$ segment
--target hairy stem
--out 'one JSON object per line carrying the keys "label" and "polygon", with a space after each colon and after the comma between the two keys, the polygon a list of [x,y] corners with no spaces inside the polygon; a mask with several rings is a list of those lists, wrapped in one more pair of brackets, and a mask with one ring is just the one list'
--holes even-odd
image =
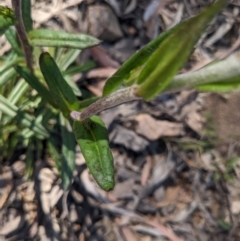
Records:
{"label": "hairy stem", "polygon": [[89,106],[82,112],[72,111],[71,113],[71,117],[76,120],[80,120],[82,121],[102,111],[107,109],[121,104],[127,102],[139,99],[141,98],[135,95],[135,93],[136,88],[134,85],[133,87],[125,88],[117,91],[110,95],[111,96],[104,97],[95,102]]}
{"label": "hairy stem", "polygon": [[22,16],[22,10],[21,6],[22,0],[12,0],[12,6],[14,10],[15,14],[15,16],[18,22],[16,26],[16,31],[22,47],[25,57],[28,68],[32,71],[33,71],[32,51],[31,47],[29,44],[27,35],[24,24]]}
{"label": "hairy stem", "polygon": [[207,84],[211,83],[222,82],[229,81],[227,82],[238,80],[240,79],[240,51],[239,51],[225,59],[214,64],[207,66],[202,69],[195,72],[192,72],[175,76],[170,84],[164,91],[165,92],[172,92],[179,91],[183,89],[193,88],[199,85]]}

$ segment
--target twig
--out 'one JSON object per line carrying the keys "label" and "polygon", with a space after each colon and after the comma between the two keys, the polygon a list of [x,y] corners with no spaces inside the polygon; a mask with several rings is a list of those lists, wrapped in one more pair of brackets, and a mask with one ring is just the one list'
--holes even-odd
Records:
{"label": "twig", "polygon": [[130,88],[125,88],[117,91],[115,92],[111,95],[100,99],[89,106],[82,112],[72,111],[71,113],[71,117],[76,120],[80,120],[82,121],[92,116],[93,115],[98,113],[109,108],[119,105],[123,103],[139,99],[141,98],[135,95],[135,91],[136,87],[128,87]]}

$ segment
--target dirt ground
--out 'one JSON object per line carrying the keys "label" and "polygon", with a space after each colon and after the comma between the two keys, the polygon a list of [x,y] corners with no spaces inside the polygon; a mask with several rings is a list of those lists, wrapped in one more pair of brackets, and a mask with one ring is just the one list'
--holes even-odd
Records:
{"label": "dirt ground", "polygon": [[[8,161],[0,163],[0,241],[41,240],[104,241],[184,241],[240,241],[240,107],[240,96],[239,92],[219,94],[199,93],[193,90],[185,90],[177,93],[161,95],[149,103],[141,100],[130,102],[105,111],[100,114],[109,130],[110,141],[114,159],[116,184],[115,189],[107,193],[99,189],[86,168],[81,152],[77,147],[76,169],[71,187],[68,191],[63,191],[58,173],[51,159],[36,160],[33,180],[26,180],[24,173],[26,166],[23,153],[10,163]],[[46,27],[52,29],[64,29],[69,32],[83,32],[91,34],[103,41],[102,45],[82,52],[78,59],[78,64],[94,58],[98,66],[82,76],[76,76],[75,81],[81,80],[83,86],[100,97],[105,80],[132,54],[161,33],[177,24],[184,19],[194,15],[214,1],[192,0],[164,0],[160,1],[134,0],[68,0],[34,0],[33,5],[33,18],[35,27]],[[211,24],[201,39],[188,63],[181,72],[194,71],[217,59],[224,58],[239,50],[240,42],[240,1],[233,0]],[[0,54],[6,54],[10,46],[2,36]],[[11,4],[6,0],[0,0],[0,5]]]}

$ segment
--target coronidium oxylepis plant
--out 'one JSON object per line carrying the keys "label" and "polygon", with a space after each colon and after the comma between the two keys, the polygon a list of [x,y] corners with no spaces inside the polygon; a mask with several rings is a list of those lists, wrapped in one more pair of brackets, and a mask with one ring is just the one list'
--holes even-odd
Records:
{"label": "coronidium oxylepis plant", "polygon": [[[48,141],[49,150],[57,161],[57,166],[61,174],[64,189],[70,185],[73,171],[75,167],[75,149],[76,141],[80,147],[88,168],[94,178],[101,188],[107,191],[114,188],[114,174],[113,157],[110,150],[107,130],[101,118],[96,115],[101,111],[128,101],[142,98],[148,101],[160,94],[171,91],[176,91],[186,88],[196,88],[202,90],[230,90],[240,86],[239,52],[226,59],[210,65],[196,72],[179,75],[177,73],[187,61],[195,45],[208,25],[227,3],[227,0],[218,0],[199,14],[180,23],[171,29],[163,33],[129,58],[119,69],[115,74],[106,81],[101,98],[92,97],[79,101],[82,92],[71,79],[72,75],[83,70],[83,66],[70,66],[82,49],[98,45],[100,41],[91,36],[83,34],[75,34],[45,29],[33,29],[32,25],[30,0],[12,0],[12,9],[0,6],[0,33],[5,34],[12,47],[11,53],[2,60],[0,83],[1,90],[0,95],[0,124],[5,131],[2,135],[2,142],[12,133],[16,141],[20,139],[27,147],[27,154],[32,155],[32,140],[40,140],[44,139]],[[57,123],[61,138],[61,155],[59,155],[54,138],[54,126],[52,120]],[[29,103],[28,99],[22,97],[27,93],[34,103]],[[21,131],[13,126],[15,122],[23,127]],[[9,94],[7,91],[7,81],[12,88]],[[48,47],[49,51],[44,53],[40,47]],[[28,113],[32,110],[32,115]]]}

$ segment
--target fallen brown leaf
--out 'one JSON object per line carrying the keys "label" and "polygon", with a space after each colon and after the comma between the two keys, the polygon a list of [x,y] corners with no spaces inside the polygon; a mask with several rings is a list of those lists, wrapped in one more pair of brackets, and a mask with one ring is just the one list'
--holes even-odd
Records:
{"label": "fallen brown leaf", "polygon": [[142,135],[148,139],[153,141],[156,140],[161,137],[169,137],[180,136],[184,134],[184,127],[182,123],[176,123],[168,121],[160,121],[153,118],[147,114],[140,114],[134,119],[137,121],[136,132],[141,135]]}

